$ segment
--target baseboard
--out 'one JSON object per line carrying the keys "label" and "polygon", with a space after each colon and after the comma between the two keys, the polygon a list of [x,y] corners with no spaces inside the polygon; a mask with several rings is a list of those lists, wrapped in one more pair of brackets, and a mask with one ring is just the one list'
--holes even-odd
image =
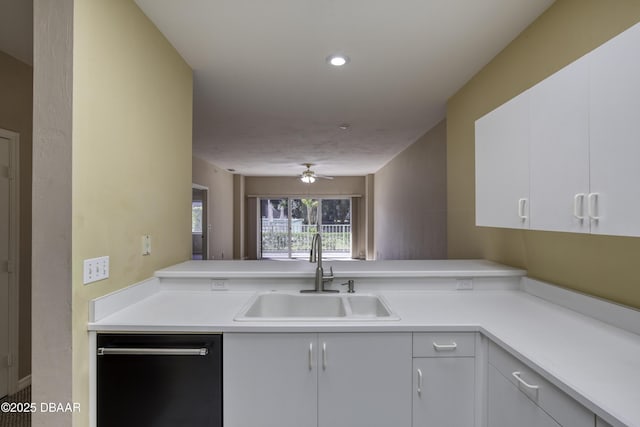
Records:
{"label": "baseboard", "polygon": [[19,380],[17,386],[17,390],[19,391],[24,389],[30,386],[31,384],[31,375],[28,375],[20,379]]}

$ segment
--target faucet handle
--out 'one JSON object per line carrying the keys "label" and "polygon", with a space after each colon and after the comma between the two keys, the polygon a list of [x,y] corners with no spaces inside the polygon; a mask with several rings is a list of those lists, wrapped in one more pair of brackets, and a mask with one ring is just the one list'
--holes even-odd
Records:
{"label": "faucet handle", "polygon": [[324,279],[328,281],[334,279],[334,275],[332,266],[330,266],[330,271],[329,275],[324,275],[323,278]]}
{"label": "faucet handle", "polygon": [[341,286],[345,286],[346,284],[348,287],[347,293],[355,293],[354,284],[355,284],[353,279],[350,279],[346,282],[341,284]]}

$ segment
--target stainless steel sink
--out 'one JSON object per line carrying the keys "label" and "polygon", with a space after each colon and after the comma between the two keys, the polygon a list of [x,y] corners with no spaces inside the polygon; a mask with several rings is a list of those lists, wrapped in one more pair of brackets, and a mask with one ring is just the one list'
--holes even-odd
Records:
{"label": "stainless steel sink", "polygon": [[379,296],[371,294],[362,294],[358,295],[348,294],[306,294],[282,292],[257,293],[243,308],[233,320],[240,321],[352,321],[383,320],[396,320],[400,318],[392,312],[386,302]]}

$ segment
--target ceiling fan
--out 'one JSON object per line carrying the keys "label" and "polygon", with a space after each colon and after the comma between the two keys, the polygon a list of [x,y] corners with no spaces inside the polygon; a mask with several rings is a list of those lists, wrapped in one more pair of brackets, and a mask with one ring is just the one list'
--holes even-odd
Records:
{"label": "ceiling fan", "polygon": [[315,182],[315,180],[319,178],[322,179],[333,179],[333,177],[329,176],[321,175],[317,174],[309,168],[314,165],[312,164],[314,163],[303,163],[302,165],[306,167],[306,171],[305,169],[300,176],[300,180],[305,183],[309,184]]}

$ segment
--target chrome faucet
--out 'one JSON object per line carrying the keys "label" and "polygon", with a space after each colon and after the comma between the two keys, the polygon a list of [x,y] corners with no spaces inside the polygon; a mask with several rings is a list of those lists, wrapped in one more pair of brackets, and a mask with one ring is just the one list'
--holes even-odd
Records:
{"label": "chrome faucet", "polygon": [[302,293],[335,293],[340,292],[337,290],[329,290],[324,288],[325,282],[331,282],[334,277],[332,267],[330,267],[330,275],[325,276],[322,264],[322,239],[320,233],[316,233],[312,240],[309,262],[313,263],[317,262],[315,273],[315,288],[312,290],[301,290]]}

